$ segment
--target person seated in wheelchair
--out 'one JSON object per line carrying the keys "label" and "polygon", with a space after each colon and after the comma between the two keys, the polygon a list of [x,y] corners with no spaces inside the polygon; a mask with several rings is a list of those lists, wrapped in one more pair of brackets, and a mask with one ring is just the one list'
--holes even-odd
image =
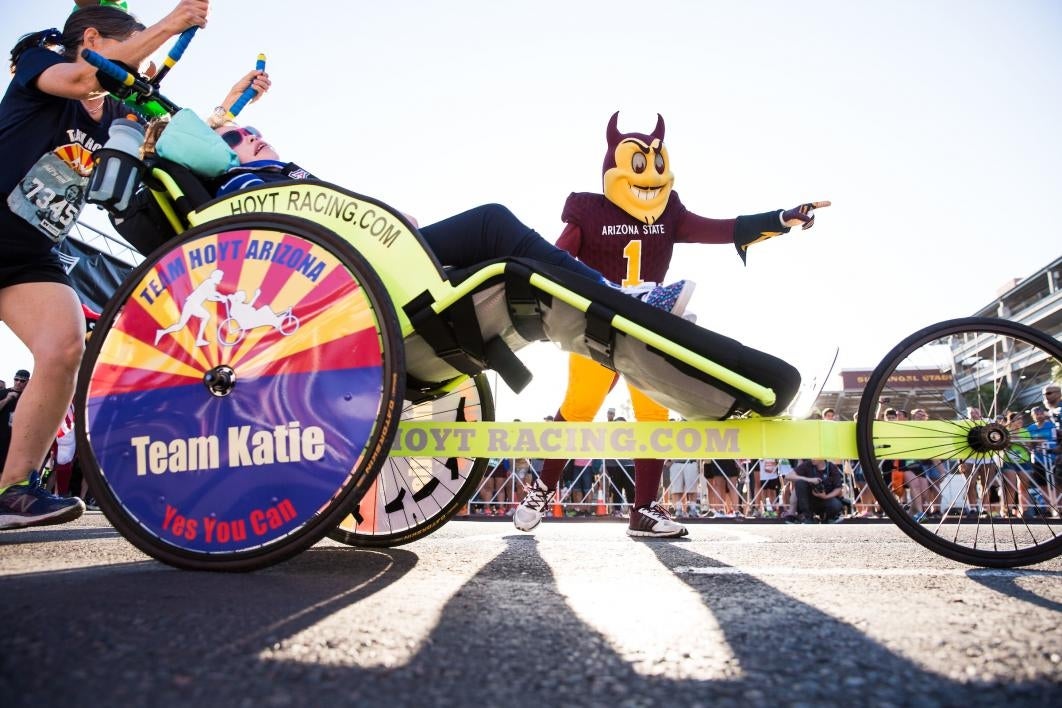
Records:
{"label": "person seated in wheelchair", "polygon": [[284,313],[276,313],[268,306],[254,307],[254,303],[261,294],[261,289],[257,287],[254,294],[249,301],[245,290],[238,290],[231,294],[224,296],[227,302],[229,316],[241,330],[249,330],[264,326],[270,326],[278,330],[281,329]]}
{"label": "person seated in wheelchair", "polygon": [[[602,274],[547,241],[534,230],[524,224],[507,208],[498,204],[481,205],[428,226],[419,226],[414,219],[407,216],[417,227],[429,248],[443,265],[459,268],[471,267],[497,258],[520,257],[545,262],[622,291],[659,309],[681,316],[695,286],[693,281],[683,280],[667,285],[648,283],[626,288],[605,278]],[[278,152],[256,128],[230,123],[214,129],[238,158],[240,165],[221,177],[215,196],[223,197],[261,184],[298,179],[314,179],[313,175],[293,163],[282,161]]]}

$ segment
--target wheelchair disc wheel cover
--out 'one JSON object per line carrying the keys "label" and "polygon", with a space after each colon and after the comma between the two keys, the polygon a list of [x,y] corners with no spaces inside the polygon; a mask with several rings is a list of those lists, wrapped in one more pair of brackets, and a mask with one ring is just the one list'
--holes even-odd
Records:
{"label": "wheelchair disc wheel cover", "polygon": [[[212,222],[176,238],[133,272],[108,304],[90,341],[78,380],[77,427],[91,486],[106,517],[137,547],[163,562],[183,568],[243,571],[278,563],[313,544],[341,520],[350,502],[366,492],[388,452],[399,420],[394,402],[404,398],[403,351],[395,312],[376,273],[354,249],[323,228],[302,220],[273,216],[257,220],[235,217]],[[258,314],[236,308],[229,316],[244,317],[242,341],[226,347],[216,340],[223,297],[238,298]],[[302,325],[290,334],[282,332],[277,318],[290,306]]]}
{"label": "wheelchair disc wheel cover", "polygon": [[[382,547],[401,545],[427,536],[463,509],[480,485],[488,462],[487,458],[450,458],[388,457],[372,486],[350,514],[328,536],[333,539],[353,546]],[[493,401],[486,375],[478,374],[439,398],[418,404],[404,401],[402,421],[494,421]]]}

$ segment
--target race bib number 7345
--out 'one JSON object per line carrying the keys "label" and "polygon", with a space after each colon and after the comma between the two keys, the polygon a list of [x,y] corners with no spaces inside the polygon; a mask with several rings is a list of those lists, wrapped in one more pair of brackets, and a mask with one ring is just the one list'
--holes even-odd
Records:
{"label": "race bib number 7345", "polygon": [[78,174],[56,155],[49,153],[42,157],[22,180],[17,188],[12,190],[8,196],[7,203],[12,211],[57,243],[63,240],[74,224],[84,204],[88,178]]}

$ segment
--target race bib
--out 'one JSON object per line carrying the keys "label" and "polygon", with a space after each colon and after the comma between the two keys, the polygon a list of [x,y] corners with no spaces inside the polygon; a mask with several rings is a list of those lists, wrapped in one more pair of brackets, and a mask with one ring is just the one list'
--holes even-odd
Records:
{"label": "race bib", "polygon": [[49,152],[37,162],[23,179],[17,189],[13,189],[8,196],[7,203],[12,211],[57,243],[63,240],[72,227],[84,205],[88,177],[79,175],[61,159]]}

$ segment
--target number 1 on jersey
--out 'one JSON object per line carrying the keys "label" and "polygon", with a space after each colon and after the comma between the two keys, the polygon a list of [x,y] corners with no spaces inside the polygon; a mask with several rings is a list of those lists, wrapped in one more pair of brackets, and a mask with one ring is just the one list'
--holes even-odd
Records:
{"label": "number 1 on jersey", "polygon": [[623,249],[623,255],[627,261],[627,267],[626,274],[621,283],[621,287],[630,287],[642,284],[641,273],[642,240],[637,240],[631,240]]}

